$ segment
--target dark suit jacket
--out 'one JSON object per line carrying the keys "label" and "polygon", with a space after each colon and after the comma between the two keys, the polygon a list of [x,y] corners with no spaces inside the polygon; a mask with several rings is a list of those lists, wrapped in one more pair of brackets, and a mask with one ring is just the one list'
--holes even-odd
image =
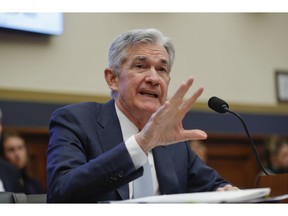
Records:
{"label": "dark suit jacket", "polygon": [[[105,104],[100,104],[93,102],[89,102],[71,105],[58,109],[52,114],[50,122],[50,139],[47,154],[47,164],[48,202],[94,202],[127,199],[129,198],[128,183],[142,175],[143,171],[142,167],[136,170],[124,143],[120,126],[116,113],[114,105],[114,99]],[[159,187],[161,194],[170,194],[190,192],[212,191],[223,185],[228,184],[215,171],[204,164],[191,150],[186,141],[172,145],[156,147],[153,151],[154,158]]]}
{"label": "dark suit jacket", "polygon": [[6,192],[23,192],[23,190],[20,184],[20,177],[18,172],[17,169],[7,162],[1,159],[0,160],[0,178],[2,181]]}

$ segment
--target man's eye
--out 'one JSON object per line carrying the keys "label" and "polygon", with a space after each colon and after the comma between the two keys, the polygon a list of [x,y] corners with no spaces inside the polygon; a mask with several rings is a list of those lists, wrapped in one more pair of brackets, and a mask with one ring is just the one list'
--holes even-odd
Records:
{"label": "man's eye", "polygon": [[163,67],[162,67],[158,69],[160,70],[159,71],[163,72],[167,72],[167,69]]}
{"label": "man's eye", "polygon": [[144,66],[140,64],[138,64],[134,67],[141,69],[145,67]]}

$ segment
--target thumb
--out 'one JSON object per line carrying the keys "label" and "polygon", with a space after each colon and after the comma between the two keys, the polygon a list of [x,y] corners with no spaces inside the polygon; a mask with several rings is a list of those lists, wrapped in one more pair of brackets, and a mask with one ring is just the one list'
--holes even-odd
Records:
{"label": "thumb", "polygon": [[185,140],[203,140],[207,139],[207,133],[204,131],[197,129],[193,129],[195,130],[185,130],[184,133]]}

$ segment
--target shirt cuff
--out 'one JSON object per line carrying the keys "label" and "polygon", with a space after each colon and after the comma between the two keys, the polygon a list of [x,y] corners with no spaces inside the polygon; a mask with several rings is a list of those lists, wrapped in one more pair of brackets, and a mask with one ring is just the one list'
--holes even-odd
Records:
{"label": "shirt cuff", "polygon": [[137,142],[135,138],[135,135],[134,135],[130,137],[129,137],[125,142],[126,147],[130,155],[136,169],[138,169],[146,163],[147,159],[148,159],[146,154],[142,149]]}

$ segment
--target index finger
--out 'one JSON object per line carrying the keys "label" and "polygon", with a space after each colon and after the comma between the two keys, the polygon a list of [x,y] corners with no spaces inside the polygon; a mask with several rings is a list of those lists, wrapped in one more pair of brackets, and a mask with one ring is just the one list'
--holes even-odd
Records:
{"label": "index finger", "polygon": [[194,80],[193,80],[192,76],[191,78],[190,76],[186,82],[181,84],[180,86],[171,98],[170,100],[171,104],[177,104],[181,102],[184,96],[192,85]]}
{"label": "index finger", "polygon": [[186,113],[190,110],[193,105],[201,95],[203,93],[204,89],[203,87],[202,87],[198,89],[188,100],[183,102],[179,107],[179,109],[180,109],[185,113]]}

